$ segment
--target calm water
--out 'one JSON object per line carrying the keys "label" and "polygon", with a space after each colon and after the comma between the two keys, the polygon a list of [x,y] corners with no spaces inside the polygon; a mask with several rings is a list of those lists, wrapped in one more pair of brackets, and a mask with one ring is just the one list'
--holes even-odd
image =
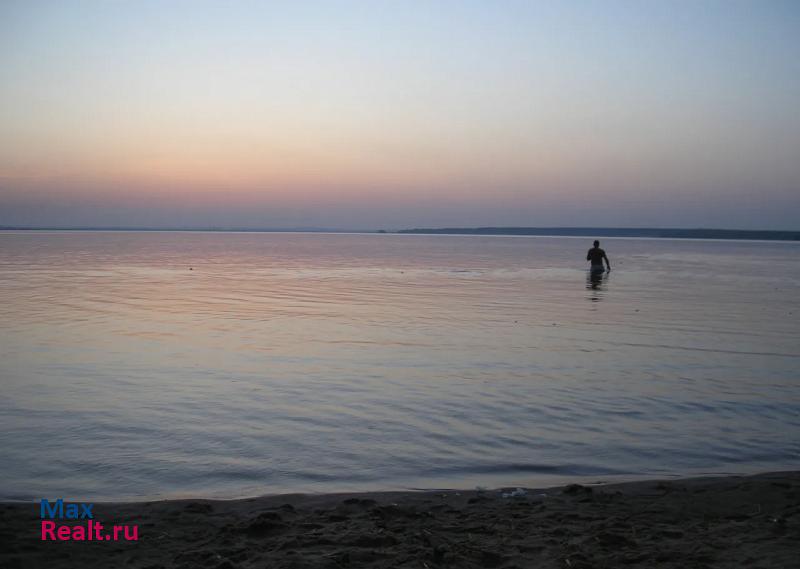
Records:
{"label": "calm water", "polygon": [[230,497],[282,492],[515,485],[800,468],[800,244],[626,239],[603,240],[615,269],[602,283],[588,283],[584,260],[588,239],[512,237],[206,233],[0,232],[0,498],[25,499],[59,496],[94,500],[184,495]]}

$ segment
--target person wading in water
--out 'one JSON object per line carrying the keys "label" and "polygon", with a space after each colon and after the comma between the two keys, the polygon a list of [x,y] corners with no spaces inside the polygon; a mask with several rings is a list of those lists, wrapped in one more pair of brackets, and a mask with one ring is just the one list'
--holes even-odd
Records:
{"label": "person wading in water", "polygon": [[588,251],[586,260],[591,262],[591,273],[600,273],[604,272],[603,261],[604,259],[609,272],[611,269],[610,262],[604,250],[599,247],[600,243],[597,239],[593,244],[593,248]]}

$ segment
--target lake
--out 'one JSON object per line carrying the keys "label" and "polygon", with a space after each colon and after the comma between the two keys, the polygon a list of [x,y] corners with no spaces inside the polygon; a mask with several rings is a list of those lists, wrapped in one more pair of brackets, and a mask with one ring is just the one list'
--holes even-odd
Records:
{"label": "lake", "polygon": [[607,238],[602,241],[614,270],[597,283],[588,278],[585,258],[590,238],[286,233],[29,231],[0,233],[0,498],[20,500],[47,498],[118,500],[188,496],[227,498],[277,493],[420,488],[468,488],[800,469],[800,243]]}

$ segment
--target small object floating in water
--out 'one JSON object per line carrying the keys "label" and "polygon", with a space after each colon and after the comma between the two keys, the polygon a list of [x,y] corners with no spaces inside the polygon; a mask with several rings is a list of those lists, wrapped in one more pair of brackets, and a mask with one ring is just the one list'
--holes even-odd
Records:
{"label": "small object floating in water", "polygon": [[192,267],[191,266],[189,269],[190,271],[194,269]]}

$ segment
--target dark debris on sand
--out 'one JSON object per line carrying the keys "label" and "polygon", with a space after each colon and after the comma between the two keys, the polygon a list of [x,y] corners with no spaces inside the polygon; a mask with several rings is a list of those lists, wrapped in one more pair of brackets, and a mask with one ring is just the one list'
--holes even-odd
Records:
{"label": "dark debris on sand", "polygon": [[140,542],[41,542],[37,512],[30,504],[7,504],[0,506],[0,568],[110,567],[148,569],[343,568],[347,567],[472,568],[542,568],[577,569],[627,567],[703,568],[728,567],[781,568],[800,567],[800,473],[779,473],[759,476],[635,483],[591,487],[574,485],[505,498],[498,492],[389,493],[317,496],[292,495],[233,501],[171,501],[140,504],[97,504],[95,518],[104,523],[139,523]]}

